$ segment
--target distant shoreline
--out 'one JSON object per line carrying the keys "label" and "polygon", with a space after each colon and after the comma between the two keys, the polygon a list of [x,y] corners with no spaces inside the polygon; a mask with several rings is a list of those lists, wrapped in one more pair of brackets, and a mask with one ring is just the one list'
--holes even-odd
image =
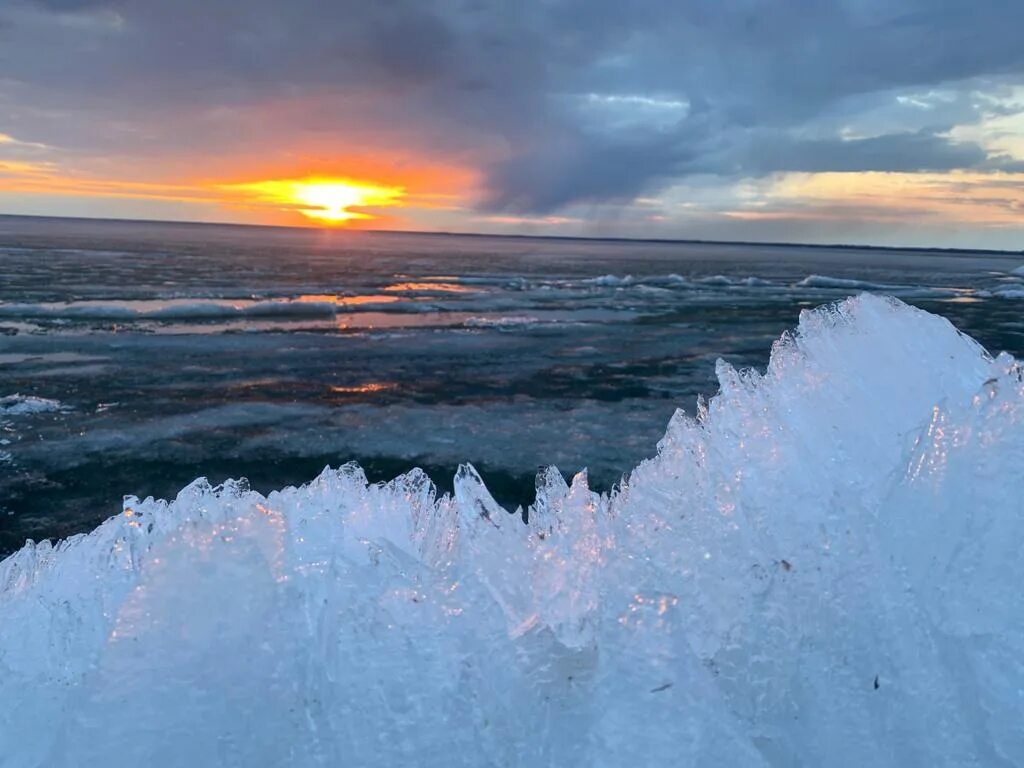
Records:
{"label": "distant shoreline", "polygon": [[1024,255],[1024,248],[1018,250],[913,246],[893,246],[847,243],[812,243],[773,241],[614,237],[547,235],[446,231],[366,229],[349,229],[328,227],[252,224],[248,223],[93,217],[74,217],[0,213],[0,220],[19,219],[43,221],[130,224],[147,224],[190,227],[229,227],[294,231],[363,233],[374,234],[478,238],[498,238],[532,240],[664,244],[812,249],[944,254],[978,254],[1016,257]]}

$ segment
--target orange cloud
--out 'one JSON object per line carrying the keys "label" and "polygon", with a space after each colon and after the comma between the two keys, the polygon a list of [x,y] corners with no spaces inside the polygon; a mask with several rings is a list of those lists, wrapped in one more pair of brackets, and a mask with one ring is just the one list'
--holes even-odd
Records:
{"label": "orange cloud", "polygon": [[581,220],[577,218],[551,215],[545,216],[490,215],[482,218],[482,220],[491,223],[503,224],[526,225],[559,225],[578,224]]}
{"label": "orange cloud", "polygon": [[213,214],[221,210],[222,219],[297,226],[370,224],[375,227],[402,227],[404,219],[388,211],[395,209],[459,209],[475,183],[475,174],[465,169],[434,165],[407,158],[385,160],[371,155],[362,157],[316,159],[309,156],[286,164],[266,165],[235,160],[222,178],[194,178],[141,181],[72,170],[53,162],[30,162],[0,159],[0,192],[16,192],[26,194],[176,201],[208,206]]}

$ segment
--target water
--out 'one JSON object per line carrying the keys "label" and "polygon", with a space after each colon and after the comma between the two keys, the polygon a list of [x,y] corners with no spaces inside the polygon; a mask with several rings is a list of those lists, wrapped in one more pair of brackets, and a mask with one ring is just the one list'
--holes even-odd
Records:
{"label": "water", "polygon": [[867,289],[888,293],[948,318],[991,350],[1024,354],[1022,255],[424,235],[0,217],[0,399],[0,493],[0,555],[14,550],[26,540],[84,532],[120,509],[122,495],[169,497],[200,474],[216,483],[243,475],[260,492],[310,480],[325,466],[358,460],[372,480],[384,480],[418,465],[447,490],[459,461],[472,460],[499,501],[511,507],[532,502],[537,466],[555,463],[567,474],[587,466],[593,489],[608,489],[654,449],[676,407],[693,410],[696,396],[715,393],[714,364],[719,356],[740,367],[765,365],[773,340],[796,323],[799,311]]}

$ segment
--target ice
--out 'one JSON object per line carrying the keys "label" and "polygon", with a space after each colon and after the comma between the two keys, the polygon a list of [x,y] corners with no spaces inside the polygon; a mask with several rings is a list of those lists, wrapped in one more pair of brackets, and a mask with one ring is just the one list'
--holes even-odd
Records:
{"label": "ice", "polygon": [[59,411],[65,408],[59,401],[41,397],[18,394],[14,394],[0,397],[0,416],[22,416]]}
{"label": "ice", "polygon": [[666,275],[649,275],[636,278],[632,275],[617,276],[612,274],[608,274],[580,281],[583,285],[620,288],[633,287],[641,288],[653,286],[665,285],[677,288],[693,288],[698,286],[715,287],[759,287],[772,286],[771,282],[755,276],[739,277],[732,277],[724,275],[711,275],[690,280],[678,274],[673,273]]}
{"label": "ice", "polygon": [[496,328],[517,327],[527,325],[531,325],[543,322],[540,318],[529,316],[508,316],[492,318],[475,316],[467,319],[463,324],[468,327],[491,328]]}
{"label": "ice", "polygon": [[723,275],[713,275],[708,277],[700,278],[697,282],[703,285],[726,287],[758,287],[771,286],[770,282],[754,276],[742,278],[735,278]]}
{"label": "ice", "polygon": [[610,274],[606,274],[598,277],[582,280],[583,284],[607,287],[625,287],[633,284],[634,280],[633,275],[618,276]]}
{"label": "ice", "polygon": [[861,280],[811,274],[796,283],[796,287],[824,288],[831,289],[856,290],[881,290],[897,288],[901,289],[908,288],[913,286],[904,286],[882,285]]}
{"label": "ice", "polygon": [[21,304],[0,302],[0,317],[102,320],[175,319],[216,319],[236,317],[313,316],[333,316],[344,308],[330,297],[311,297],[315,300],[301,297],[296,299],[251,300],[175,299],[125,301],[81,301],[58,303]]}
{"label": "ice", "polygon": [[1024,298],[1024,286],[1018,285],[1006,285],[995,288],[991,291],[991,295],[999,298],[1014,299],[1020,299]]}
{"label": "ice", "polygon": [[944,320],[890,299],[864,295],[801,315],[798,329],[776,342],[765,374],[718,366],[721,391],[693,417],[678,412],[652,460],[642,463],[610,497],[591,492],[584,471],[567,482],[554,467],[541,472],[527,522],[499,507],[472,466],[458,470],[454,495],[439,497],[424,473],[415,472],[372,486],[356,465],[327,470],[309,484],[261,496],[238,482],[215,488],[198,479],[171,502],[126,498],[123,512],[91,533],[56,544],[30,544],[0,564],[0,764],[7,766],[143,765],[560,766],[1010,766],[1024,764],[1024,597],[1024,560],[1024,386],[1021,367],[1007,355],[994,358]]}
{"label": "ice", "polygon": [[830,290],[836,290],[844,292],[857,291],[865,291],[880,292],[898,295],[906,298],[953,297],[961,293],[971,293],[967,291],[950,288],[931,287],[915,285],[883,284],[859,280],[811,274],[794,284],[793,288],[804,288]]}

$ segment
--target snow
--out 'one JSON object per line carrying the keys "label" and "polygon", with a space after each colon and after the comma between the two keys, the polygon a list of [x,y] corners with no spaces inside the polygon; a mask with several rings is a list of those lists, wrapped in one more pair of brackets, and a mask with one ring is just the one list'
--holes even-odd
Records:
{"label": "snow", "polygon": [[1006,355],[994,359],[944,320],[890,299],[864,295],[801,315],[798,329],[776,342],[765,374],[718,366],[721,391],[694,418],[678,412],[658,449],[611,497],[591,493],[584,472],[567,483],[553,467],[541,472],[528,526],[498,506],[469,464],[459,469],[453,496],[438,497],[426,476],[415,471],[382,485],[369,485],[358,466],[327,469],[310,484],[261,496],[240,483],[214,488],[199,479],[169,502],[127,497],[122,514],[67,542],[30,544],[0,564],[0,739],[7,766],[136,765],[568,766],[1013,766],[1024,762],[1020,716],[1024,686],[1024,559],[1024,385],[1020,366]]}

